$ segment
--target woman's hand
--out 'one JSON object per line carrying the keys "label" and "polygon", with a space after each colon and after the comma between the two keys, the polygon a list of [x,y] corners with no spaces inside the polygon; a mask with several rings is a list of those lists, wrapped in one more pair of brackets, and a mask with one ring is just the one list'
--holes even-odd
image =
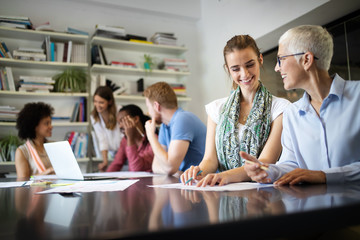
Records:
{"label": "woman's hand", "polygon": [[269,183],[272,181],[270,180],[272,179],[268,178],[268,174],[264,169],[263,171],[262,167],[268,167],[269,165],[265,163],[260,163],[260,161],[256,158],[244,152],[240,152],[240,154],[241,158],[245,159],[251,162],[253,162],[253,164],[249,163],[245,163],[244,168],[248,176],[254,181],[261,183]]}
{"label": "woman's hand", "polygon": [[206,177],[202,178],[197,184],[198,187],[204,187],[207,185],[213,186],[217,184],[220,186],[225,185],[229,183],[231,178],[230,173],[229,175],[227,171],[224,172],[207,174]]}
{"label": "woman's hand", "polygon": [[182,183],[185,184],[188,180],[192,178],[193,179],[186,184],[188,185],[192,185],[192,183],[196,180],[201,180],[203,178],[203,174],[202,173],[198,175],[197,174],[201,171],[199,166],[192,166],[186,170],[180,177]]}

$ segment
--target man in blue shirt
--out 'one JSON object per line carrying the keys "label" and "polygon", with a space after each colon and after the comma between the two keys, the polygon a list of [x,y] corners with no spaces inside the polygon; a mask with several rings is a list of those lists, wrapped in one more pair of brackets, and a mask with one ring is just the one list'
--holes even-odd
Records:
{"label": "man in blue shirt", "polygon": [[[177,102],[177,98],[173,90],[170,85],[164,82],[158,82],[147,88],[144,92],[146,99],[146,103],[150,116],[153,118],[147,122],[145,126],[147,136],[154,153],[154,158],[152,167],[153,173],[160,173],[172,175],[180,171],[179,174],[184,171],[192,165],[198,165],[201,161],[204,155],[206,134],[206,127],[197,116],[190,112],[185,111],[178,107]],[[158,139],[155,133],[156,128],[156,124],[161,124]]]}
{"label": "man in blue shirt", "polygon": [[[329,33],[323,27],[307,25],[294,28],[287,31],[279,40],[278,59],[275,70],[281,73],[285,90],[296,89],[305,89],[304,96],[283,112],[282,154],[278,163],[269,165],[261,163],[257,159],[242,152],[241,155],[257,164],[246,164],[245,169],[247,173],[252,180],[264,183],[273,182],[280,185],[287,184],[296,184],[304,182],[315,183],[341,183],[360,180],[360,113],[359,109],[360,95],[360,81],[345,81],[339,75],[329,76],[328,71],[333,53],[333,41]],[[261,165],[268,166],[267,170],[260,169]]]}

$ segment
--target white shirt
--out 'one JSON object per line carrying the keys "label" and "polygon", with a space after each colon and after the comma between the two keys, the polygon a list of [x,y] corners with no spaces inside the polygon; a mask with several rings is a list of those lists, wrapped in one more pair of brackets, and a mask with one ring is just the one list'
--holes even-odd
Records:
{"label": "white shirt", "polygon": [[[217,124],[219,123],[219,119],[220,117],[221,111],[228,98],[229,97],[225,97],[225,98],[218,99],[213,101],[206,105],[205,106],[206,111],[209,117]],[[271,122],[277,118],[280,114],[282,114],[286,107],[290,105],[291,104],[288,100],[274,96],[272,96],[271,118]],[[242,138],[243,130],[244,125],[239,123],[238,125],[239,131],[239,139],[241,139]]]}
{"label": "white shirt", "polygon": [[91,116],[90,115],[91,122],[95,131],[96,136],[99,144],[99,147],[100,151],[107,150],[107,151],[115,153],[118,149],[119,148],[122,137],[118,123],[117,122],[115,127],[113,130],[107,129],[105,123],[101,115],[99,115],[99,117],[100,121],[96,122],[95,123],[95,119]]}

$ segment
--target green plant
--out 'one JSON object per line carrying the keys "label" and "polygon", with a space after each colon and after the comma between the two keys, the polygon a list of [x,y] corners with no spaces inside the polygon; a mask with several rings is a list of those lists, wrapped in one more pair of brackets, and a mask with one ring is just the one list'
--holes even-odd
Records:
{"label": "green plant", "polygon": [[15,154],[16,148],[22,144],[22,143],[17,136],[12,135],[8,135],[10,136],[7,136],[1,140],[0,141],[0,155],[1,161],[14,161],[15,159]]}
{"label": "green plant", "polygon": [[83,70],[74,68],[70,68],[68,69],[67,69],[63,72],[54,76],[55,83],[54,90],[57,92],[82,92],[86,91],[86,87],[87,75]]}
{"label": "green plant", "polygon": [[144,61],[145,59],[144,66],[145,70],[147,70],[151,71],[154,65],[155,65],[153,57],[149,54],[144,54]]}

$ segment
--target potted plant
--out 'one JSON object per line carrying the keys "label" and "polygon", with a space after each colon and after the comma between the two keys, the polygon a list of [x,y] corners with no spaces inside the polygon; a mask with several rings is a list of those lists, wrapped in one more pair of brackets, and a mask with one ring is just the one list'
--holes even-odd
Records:
{"label": "potted plant", "polygon": [[63,72],[54,76],[55,84],[54,88],[55,92],[85,92],[86,90],[87,75],[83,70],[74,68],[71,68],[67,69]]}
{"label": "potted plant", "polygon": [[155,64],[153,59],[150,54],[144,54],[144,61],[145,59],[144,65],[144,69],[147,70],[151,71],[153,67]]}
{"label": "potted plant", "polygon": [[7,136],[1,140],[0,141],[0,155],[1,161],[15,161],[15,152],[18,146],[20,146],[22,143],[17,136],[12,135],[8,135],[10,136]]}

